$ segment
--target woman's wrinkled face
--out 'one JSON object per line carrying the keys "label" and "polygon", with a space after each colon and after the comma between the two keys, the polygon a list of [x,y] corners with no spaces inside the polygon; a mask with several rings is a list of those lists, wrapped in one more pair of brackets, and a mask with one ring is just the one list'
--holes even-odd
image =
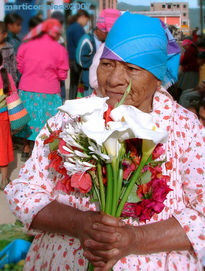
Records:
{"label": "woman's wrinkled face", "polygon": [[123,62],[113,60],[105,59],[101,59],[97,72],[98,81],[99,89],[104,97],[107,96],[109,97],[108,104],[113,106],[120,101],[122,97],[130,82],[132,83],[131,90],[125,100],[124,104],[131,105],[136,107],[141,110],[145,112],[150,112],[152,109],[152,104],[153,96],[157,88],[160,87],[161,83],[156,77],[149,72],[135,65]]}

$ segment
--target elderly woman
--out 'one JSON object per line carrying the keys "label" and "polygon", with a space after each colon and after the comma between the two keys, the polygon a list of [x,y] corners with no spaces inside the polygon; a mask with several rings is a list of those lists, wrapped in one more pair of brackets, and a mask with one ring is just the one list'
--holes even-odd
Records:
{"label": "elderly woman", "polygon": [[[164,144],[167,160],[172,161],[173,168],[163,168],[164,172],[171,177],[169,185],[172,190],[168,195],[165,202],[166,206],[160,214],[153,216],[148,224],[140,223],[131,219],[125,224],[116,218],[95,212],[95,205],[89,202],[89,198],[76,193],[67,195],[59,193],[55,189],[56,176],[48,171],[48,152],[43,143],[41,137],[49,134],[48,127],[44,127],[37,139],[32,156],[21,170],[19,178],[8,185],[5,191],[10,205],[13,212],[36,236],[28,253],[24,270],[87,270],[87,259],[95,265],[95,270],[105,271],[111,268],[115,270],[171,270],[202,270],[201,257],[201,252],[204,247],[205,234],[204,175],[205,166],[203,148],[202,127],[193,114],[179,106],[161,86],[162,83],[167,85],[176,80],[179,57],[179,50],[158,19],[154,19],[141,15],[133,15],[127,12],[118,19],[108,35],[98,70],[98,78],[99,88],[103,96],[109,96],[108,104],[113,105],[120,99],[131,80],[132,84],[131,90],[125,100],[125,104],[134,106],[152,115],[157,127],[162,127],[169,132],[169,141]],[[70,120],[67,114],[60,112],[50,120],[49,124],[52,129],[59,129]]]}

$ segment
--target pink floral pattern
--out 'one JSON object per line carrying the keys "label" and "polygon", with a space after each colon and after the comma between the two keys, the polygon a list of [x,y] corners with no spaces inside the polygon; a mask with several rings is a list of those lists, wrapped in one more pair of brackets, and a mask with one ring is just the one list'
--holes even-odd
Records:
{"label": "pink floral pattern", "polygon": [[[155,120],[157,127],[166,128],[169,133],[169,141],[164,145],[165,153],[160,155],[160,159],[167,157],[168,164],[163,166],[163,174],[168,174],[171,178],[169,186],[172,190],[167,196],[165,203],[165,207],[161,213],[152,217],[149,223],[153,223],[174,216],[182,226],[193,246],[194,252],[190,253],[187,251],[153,254],[144,256],[130,255],[120,260],[114,267],[115,271],[119,270],[168,271],[202,271],[201,257],[205,244],[205,168],[204,149],[205,137],[202,136],[202,129],[195,115],[178,105],[163,88],[162,90],[156,92],[153,102],[153,110],[152,114]],[[34,149],[31,157],[22,168],[18,178],[10,183],[5,190],[12,212],[23,222],[28,230],[34,216],[44,207],[52,201],[55,200],[82,210],[96,210],[96,206],[80,194],[71,192],[70,195],[64,195],[59,191],[54,190],[55,184],[54,180],[59,177],[54,173],[52,174],[48,172],[48,167],[49,163],[47,146],[44,146],[40,136],[44,134],[48,135],[48,130],[44,126],[36,140]],[[29,231],[36,235],[27,257],[24,271],[57,271],[74,270],[79,271],[86,270],[87,262],[83,256],[83,252],[79,240],[68,236],[35,231]],[[58,114],[49,120],[49,124],[52,129],[61,129],[62,123],[69,120],[67,115],[59,112]],[[130,218],[126,222],[134,225],[138,225],[138,223]]]}

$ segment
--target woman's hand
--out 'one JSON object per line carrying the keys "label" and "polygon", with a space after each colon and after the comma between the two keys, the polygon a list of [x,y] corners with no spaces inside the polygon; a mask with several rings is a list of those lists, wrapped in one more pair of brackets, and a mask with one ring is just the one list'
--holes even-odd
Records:
{"label": "woman's hand", "polygon": [[83,247],[84,251],[84,255],[97,269],[95,270],[101,270],[106,271],[112,268],[117,261],[133,252],[133,248],[136,247],[135,239],[136,233],[133,226],[125,225],[117,218],[97,213],[90,212],[84,216],[86,220],[84,226],[80,232],[79,238]]}
{"label": "woman's hand", "polygon": [[[90,262],[99,267],[104,267],[107,261],[106,255],[104,256],[103,252],[107,252],[111,254],[116,253],[113,245],[120,241],[121,236],[116,229],[121,227],[122,223],[119,219],[106,215],[95,212],[81,212],[78,228],[78,237],[85,252],[85,257],[87,257]],[[87,252],[89,255],[88,257],[86,256]],[[98,253],[97,251],[101,252],[103,253]]]}

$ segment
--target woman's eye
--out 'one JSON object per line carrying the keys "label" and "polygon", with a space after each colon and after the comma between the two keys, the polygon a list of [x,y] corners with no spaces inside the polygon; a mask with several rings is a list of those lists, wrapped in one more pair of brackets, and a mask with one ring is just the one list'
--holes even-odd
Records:
{"label": "woman's eye", "polygon": [[105,62],[101,64],[106,67],[110,67],[111,65],[111,63]]}
{"label": "woman's eye", "polygon": [[129,71],[140,71],[136,68],[131,66],[129,66],[127,67]]}

